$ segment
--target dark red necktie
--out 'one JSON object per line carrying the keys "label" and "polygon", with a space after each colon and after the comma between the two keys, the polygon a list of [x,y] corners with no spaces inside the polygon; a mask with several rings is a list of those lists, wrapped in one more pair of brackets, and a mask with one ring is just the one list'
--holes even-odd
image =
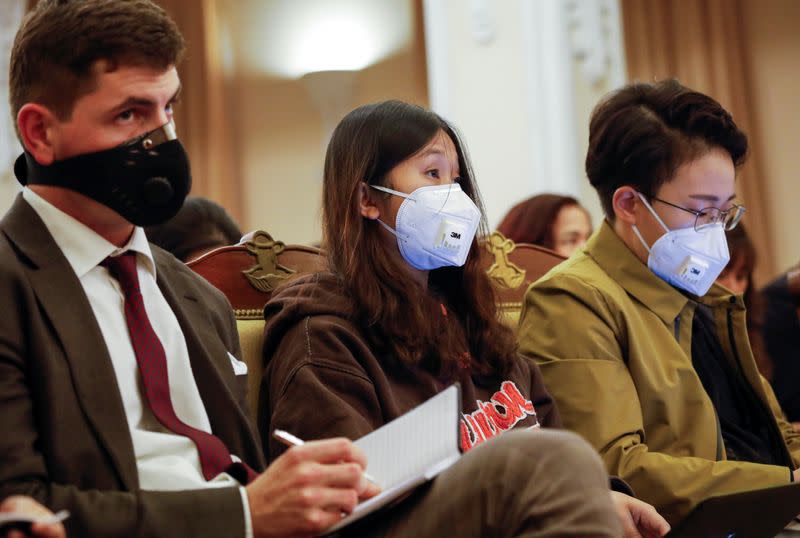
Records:
{"label": "dark red necktie", "polygon": [[226,446],[218,437],[195,428],[185,423],[176,415],[170,395],[167,364],[164,349],[147,316],[138,280],[135,252],[129,251],[119,256],[107,258],[101,263],[119,283],[125,295],[124,310],[131,340],[136,357],[147,402],[157,420],[167,429],[177,434],[187,437],[193,441],[198,451],[204,477],[208,481],[225,471],[241,483],[246,484],[253,480],[257,475],[251,468],[242,462],[234,462]]}

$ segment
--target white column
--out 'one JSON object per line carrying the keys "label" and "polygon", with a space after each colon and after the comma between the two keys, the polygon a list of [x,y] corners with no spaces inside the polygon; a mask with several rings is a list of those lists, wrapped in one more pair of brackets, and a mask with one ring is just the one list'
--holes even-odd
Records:
{"label": "white column", "polygon": [[525,109],[528,131],[530,168],[535,171],[532,186],[534,190],[579,196],[581,175],[579,171],[575,123],[573,66],[567,24],[566,3],[562,0],[520,0],[525,52],[526,92]]}
{"label": "white column", "polygon": [[424,9],[430,104],[433,109],[455,124],[461,131],[469,148],[491,227],[495,227],[508,209],[518,201],[541,192],[555,192],[579,197],[599,220],[599,207],[584,175],[585,141],[590,109],[599,97],[625,80],[618,0],[423,0]]}

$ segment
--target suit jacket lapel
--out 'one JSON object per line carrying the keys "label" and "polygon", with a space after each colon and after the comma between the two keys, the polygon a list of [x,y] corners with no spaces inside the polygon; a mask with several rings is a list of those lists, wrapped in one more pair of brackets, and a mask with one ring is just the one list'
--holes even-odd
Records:
{"label": "suit jacket lapel", "polygon": [[169,266],[160,262],[160,257],[154,253],[157,265],[157,283],[180,324],[186,342],[193,373],[214,434],[224,442],[232,454],[238,456],[255,468],[261,458],[254,440],[255,436],[249,420],[239,405],[234,393],[237,384],[233,370],[227,355],[228,351],[219,337],[201,337],[200,335],[217,335],[218,330],[211,322],[195,286],[188,278],[179,272],[171,270]]}
{"label": "suit jacket lapel", "polygon": [[73,384],[84,413],[94,429],[96,436],[110,455],[122,483],[127,490],[138,490],[138,476],[131,437],[116,377],[106,345],[85,293],[76,275],[37,214],[19,195],[2,222],[2,228],[7,236],[30,261],[27,270],[31,285],[62,346],[71,371]]}

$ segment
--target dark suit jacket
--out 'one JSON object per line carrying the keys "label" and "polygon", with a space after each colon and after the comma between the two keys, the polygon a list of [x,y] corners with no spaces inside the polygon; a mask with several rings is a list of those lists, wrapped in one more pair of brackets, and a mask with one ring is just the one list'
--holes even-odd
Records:
{"label": "dark suit jacket", "polygon": [[[116,378],[106,345],[80,282],[35,211],[19,196],[0,224],[0,499],[15,493],[28,494],[54,510],[68,509],[73,515],[65,522],[69,536],[85,537],[162,536],[238,537],[244,535],[243,507],[238,488],[209,489],[179,492],[140,491],[133,447]],[[246,410],[243,380],[237,380],[226,352],[241,355],[231,307],[222,294],[164,251],[153,246],[158,285],[175,314],[185,335],[191,366],[214,433],[236,454],[258,471],[263,468],[263,454]]]}

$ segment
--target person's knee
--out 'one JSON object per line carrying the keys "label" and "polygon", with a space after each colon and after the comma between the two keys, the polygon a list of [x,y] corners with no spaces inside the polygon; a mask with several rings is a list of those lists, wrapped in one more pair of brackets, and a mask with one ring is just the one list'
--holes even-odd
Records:
{"label": "person's knee", "polygon": [[595,450],[581,437],[571,432],[559,430],[547,430],[536,429],[508,433],[493,440],[486,448],[495,452],[496,460],[517,466],[546,468],[551,472],[556,472],[562,468],[567,475],[589,476],[604,480],[605,474],[601,460]]}

